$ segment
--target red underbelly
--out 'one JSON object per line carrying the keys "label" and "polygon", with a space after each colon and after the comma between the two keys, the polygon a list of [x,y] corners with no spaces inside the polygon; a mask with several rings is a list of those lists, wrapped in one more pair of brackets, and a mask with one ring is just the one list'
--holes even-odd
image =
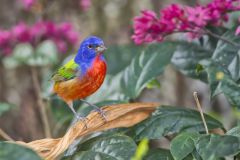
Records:
{"label": "red underbelly", "polygon": [[96,65],[86,73],[86,76],[85,76],[81,79],[77,77],[71,80],[70,80],[63,82],[59,82],[54,85],[54,92],[56,93],[66,102],[72,101],[77,99],[81,99],[86,97],[92,94],[99,89],[103,82],[106,74],[106,65],[104,62]]}

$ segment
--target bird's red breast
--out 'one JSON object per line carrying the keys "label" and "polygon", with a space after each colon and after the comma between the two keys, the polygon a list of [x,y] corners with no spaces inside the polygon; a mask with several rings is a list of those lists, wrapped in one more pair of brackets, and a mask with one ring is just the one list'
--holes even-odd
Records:
{"label": "bird's red breast", "polygon": [[103,82],[106,74],[107,66],[105,62],[101,57],[101,53],[94,59],[93,63],[86,73],[83,77],[77,77],[71,80],[70,80],[63,82],[59,82],[54,85],[54,92],[58,94],[63,100],[67,102],[75,100],[84,98],[92,94],[97,90],[99,89]]}

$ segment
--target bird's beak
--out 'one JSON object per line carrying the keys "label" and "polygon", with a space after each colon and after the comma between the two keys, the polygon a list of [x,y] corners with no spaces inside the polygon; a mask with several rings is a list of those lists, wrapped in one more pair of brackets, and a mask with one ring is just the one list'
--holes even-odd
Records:
{"label": "bird's beak", "polygon": [[101,46],[96,47],[96,51],[97,53],[101,53],[107,49],[104,45],[99,45]]}

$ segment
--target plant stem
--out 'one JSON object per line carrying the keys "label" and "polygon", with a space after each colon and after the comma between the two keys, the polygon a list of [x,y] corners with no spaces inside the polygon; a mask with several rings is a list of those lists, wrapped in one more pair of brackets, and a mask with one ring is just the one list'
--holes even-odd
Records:
{"label": "plant stem", "polygon": [[201,27],[202,32],[191,30],[177,31],[173,31],[173,33],[183,33],[181,32],[188,33],[186,32],[196,33],[209,35],[216,38],[221,40],[235,47],[240,49],[240,45],[239,45],[236,43],[226,38],[214,33],[207,29],[202,29]]}
{"label": "plant stem", "polygon": [[9,135],[0,128],[0,136],[6,140],[9,141],[14,141]]}
{"label": "plant stem", "polygon": [[195,101],[197,105],[197,107],[199,111],[204,125],[207,136],[209,133],[208,129],[205,119],[202,109],[202,108],[199,101],[197,94],[197,92],[193,92],[193,94]]}
{"label": "plant stem", "polygon": [[51,132],[49,123],[47,114],[45,106],[43,100],[41,96],[41,89],[37,74],[37,71],[35,67],[31,67],[31,74],[32,76],[34,89],[37,97],[37,103],[39,107],[40,114],[44,129],[45,136],[47,137],[51,137]]}
{"label": "plant stem", "polygon": [[226,39],[226,38],[212,32],[210,30],[204,29],[205,33],[216,38],[221,40],[225,42],[234,46],[235,47],[240,48],[240,45],[239,45],[236,43],[230,40]]}

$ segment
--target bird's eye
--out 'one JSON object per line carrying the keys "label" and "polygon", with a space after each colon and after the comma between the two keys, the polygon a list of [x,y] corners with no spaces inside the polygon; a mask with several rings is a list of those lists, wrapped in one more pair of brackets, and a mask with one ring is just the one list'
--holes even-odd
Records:
{"label": "bird's eye", "polygon": [[93,45],[88,45],[88,48],[91,49],[93,48]]}

